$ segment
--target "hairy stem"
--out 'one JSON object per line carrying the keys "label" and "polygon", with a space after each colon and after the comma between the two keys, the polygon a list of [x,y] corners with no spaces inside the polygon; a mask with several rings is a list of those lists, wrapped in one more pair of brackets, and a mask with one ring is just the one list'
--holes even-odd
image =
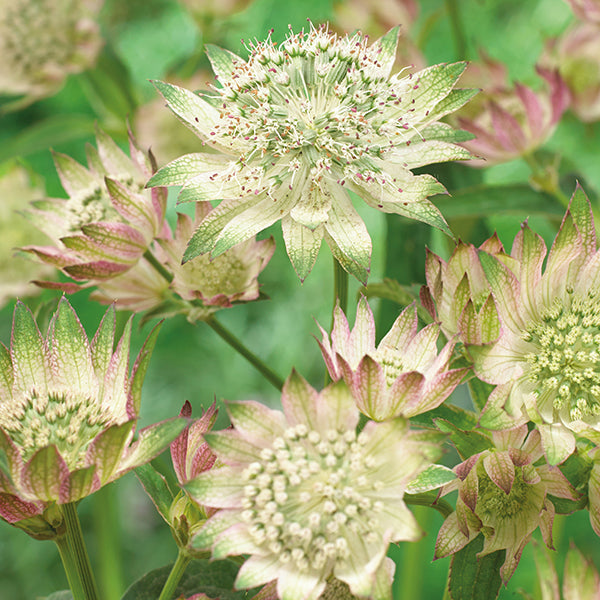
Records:
{"label": "hairy stem", "polygon": [[275,387],[281,391],[284,382],[273,370],[251,351],[236,337],[218,321],[214,316],[210,316],[205,321],[218,335],[241,355],[270,382]]}
{"label": "hairy stem", "polygon": [[98,594],[95,580],[92,571],[79,520],[76,509],[75,503],[62,504],[62,509],[66,530],[65,538],[70,549],[75,569],[82,587],[84,600],[98,600]]}
{"label": "hairy stem", "polygon": [[172,600],[176,589],[191,559],[188,553],[180,549],[176,560],[171,570],[159,597],[158,600]]}

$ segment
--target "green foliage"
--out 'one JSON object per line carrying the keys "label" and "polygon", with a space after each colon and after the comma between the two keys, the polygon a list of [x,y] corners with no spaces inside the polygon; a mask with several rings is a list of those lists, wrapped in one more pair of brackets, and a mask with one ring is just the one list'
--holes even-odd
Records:
{"label": "green foliage", "polygon": [[451,600],[493,600],[498,597],[500,587],[502,582],[499,573],[499,569],[504,561],[505,551],[500,550],[479,558],[476,556],[483,549],[483,536],[481,534],[453,556],[451,564],[451,571],[449,585]]}
{"label": "green foliage", "polygon": [[[175,598],[182,595],[186,598],[197,593],[204,593],[210,598],[221,600],[243,600],[249,597],[246,591],[233,592],[233,583],[239,567],[233,562],[229,560],[214,561],[204,560],[194,560],[188,566],[175,592]],[[121,600],[157,600],[171,570],[171,564],[148,572],[128,588]]]}

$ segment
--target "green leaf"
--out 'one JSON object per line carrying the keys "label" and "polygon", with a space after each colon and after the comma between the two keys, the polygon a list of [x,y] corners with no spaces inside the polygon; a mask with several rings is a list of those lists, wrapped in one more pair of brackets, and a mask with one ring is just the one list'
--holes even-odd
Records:
{"label": "green leaf", "polygon": [[58,114],[37,122],[10,139],[4,140],[0,148],[0,164],[14,156],[25,157],[38,152],[47,151],[49,147],[57,147],[66,143],[87,138],[94,134],[94,118],[75,114]]}
{"label": "green leaf", "polygon": [[453,471],[447,467],[440,465],[432,464],[416,478],[409,483],[405,491],[410,494],[421,493],[436,489],[447,483],[452,481],[457,478]]}
{"label": "green leaf", "polygon": [[443,419],[449,421],[464,430],[472,430],[477,424],[477,414],[448,403],[444,403],[435,409],[422,414],[411,417],[411,421],[417,424],[422,425],[431,426],[436,419]]}
{"label": "green leaf", "polygon": [[[232,560],[212,561],[200,559],[190,563],[175,591],[174,598],[182,596],[186,598],[198,593],[203,593],[212,598],[220,600],[242,600],[250,596],[248,592],[242,591],[232,591],[238,567]],[[121,600],[157,600],[171,570],[171,564],[149,572],[143,576],[129,587]]]}
{"label": "green leaf", "polygon": [[558,220],[562,218],[564,211],[550,195],[534,190],[526,184],[516,184],[503,186],[478,186],[465,189],[447,197],[437,197],[435,203],[447,220],[479,217],[484,218],[490,215],[505,214],[512,214],[523,216],[536,214],[546,216]]}
{"label": "green leaf", "polygon": [[169,511],[174,498],[168,486],[165,478],[149,463],[135,468],[136,475],[140,481],[145,491],[151,499],[160,514],[167,523],[169,523]]}
{"label": "green leaf", "polygon": [[383,298],[394,302],[404,308],[414,302],[417,302],[417,312],[420,320],[427,324],[432,323],[432,318],[425,308],[420,305],[419,298],[419,291],[421,286],[417,284],[409,285],[403,285],[391,278],[384,278],[383,282],[370,283],[360,291],[368,298],[374,297],[377,298]]}
{"label": "green leaf", "polygon": [[459,428],[453,423],[444,419],[436,419],[435,423],[438,428],[442,431],[450,434],[451,439],[459,454],[463,460],[478,453],[493,447],[492,439],[476,431],[465,431]]}
{"label": "green leaf", "polygon": [[502,583],[499,571],[505,559],[505,550],[499,550],[478,559],[476,555],[483,549],[483,536],[479,535],[476,539],[471,542],[453,556],[450,568],[450,578],[449,587],[452,600],[494,600],[498,595]]}
{"label": "green leaf", "polygon": [[494,387],[494,386],[475,378],[473,378],[468,381],[468,386],[471,398],[475,407],[481,411],[487,402],[490,394]]}

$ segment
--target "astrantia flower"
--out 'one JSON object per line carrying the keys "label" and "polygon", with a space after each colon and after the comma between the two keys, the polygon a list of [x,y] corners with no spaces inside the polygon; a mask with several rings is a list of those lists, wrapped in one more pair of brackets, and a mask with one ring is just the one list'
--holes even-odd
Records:
{"label": "astrantia flower", "polygon": [[0,0],[0,50],[2,57],[0,64],[0,94],[25,95],[31,100],[54,93],[61,85],[68,74],[82,71],[93,64],[102,44],[98,25],[95,20],[103,4],[101,0]]}
{"label": "astrantia flower", "polygon": [[598,600],[600,596],[600,578],[592,560],[587,558],[572,544],[566,555],[562,591],[561,595],[557,573],[548,551],[542,548],[535,547],[535,559],[540,587],[542,595],[542,600]]}
{"label": "astrantia flower", "polygon": [[[499,334],[499,323],[495,306],[488,283],[478,257],[477,248],[459,241],[452,255],[447,263],[437,255],[427,250],[426,265],[427,286],[421,289],[421,302],[439,324],[445,335],[449,338],[458,335],[463,343],[480,344],[495,341]],[[504,248],[495,234],[479,247],[506,263],[512,264],[513,260],[505,254]]]}
{"label": "astrantia flower", "polygon": [[151,180],[149,185],[183,185],[179,200],[223,201],[201,224],[190,241],[185,260],[207,252],[215,256],[280,220],[288,253],[301,280],[312,270],[323,237],[337,260],[361,281],[367,280],[372,245],[366,227],[353,206],[348,191],[354,191],[373,208],[418,219],[447,231],[446,221],[426,197],[445,190],[431,175],[414,176],[410,169],[436,162],[468,158],[470,153],[452,143],[468,138],[437,120],[467,102],[474,90],[452,90],[465,64],[437,65],[405,77],[398,73],[390,77],[398,35],[396,28],[369,47],[367,38],[359,34],[339,38],[324,27],[290,35],[279,47],[269,39],[251,46],[247,61],[225,50],[210,46],[208,53],[220,86],[203,96],[163,82],[154,83],[172,110],[205,142],[221,152],[184,155],[163,168]]}
{"label": "astrantia flower", "polygon": [[15,309],[10,351],[0,344],[0,446],[4,459],[0,467],[0,517],[11,523],[42,513],[49,505],[75,502],[157,455],[177,436],[185,424],[183,420],[168,421],[141,430],[137,442],[132,440],[139,411],[142,381],[157,334],[157,327],[150,335],[141,351],[130,376],[128,371],[130,320],[121,339],[113,351],[115,327],[113,308],[107,312],[93,340],[89,341],[74,311],[63,297],[53,319],[46,340],[42,337],[30,312],[23,304],[18,303]]}
{"label": "astrantia flower", "polygon": [[236,245],[217,257],[210,260],[208,255],[198,256],[182,264],[182,260],[187,242],[202,219],[211,214],[211,208],[204,203],[197,203],[195,220],[184,214],[178,214],[177,227],[173,238],[159,241],[163,252],[157,254],[174,277],[171,287],[184,300],[201,300],[205,306],[228,307],[233,303],[254,300],[259,296],[258,277],[272,257],[275,247],[274,240],[270,238],[259,241],[249,239]]}
{"label": "astrantia flower", "polygon": [[152,248],[153,255],[172,277],[170,282],[145,260],[140,261],[133,269],[112,279],[100,282],[92,295],[94,299],[106,304],[115,301],[118,305],[137,312],[152,310],[154,315],[185,314],[191,322],[207,318],[219,309],[229,307],[236,303],[256,300],[259,296],[258,277],[268,263],[276,247],[272,238],[259,241],[251,239],[234,246],[213,260],[208,255],[198,256],[182,265],[182,259],[187,241],[199,222],[212,209],[204,203],[197,203],[195,220],[184,214],[178,214],[175,234],[166,228],[162,236]]}
{"label": "astrantia flower", "polygon": [[594,224],[589,201],[579,187],[575,192],[542,272],[546,249],[544,241],[525,224],[515,239],[511,254],[517,263],[512,270],[485,252],[479,254],[494,297],[501,323],[500,338],[491,346],[470,348],[475,360],[475,373],[485,381],[497,385],[484,411],[481,422],[485,427],[504,428],[515,418],[531,419],[537,423],[548,460],[553,464],[561,463],[575,448],[574,432],[597,439],[600,428],[600,254],[597,250]]}
{"label": "astrantia flower", "polygon": [[555,509],[547,495],[573,500],[577,499],[576,493],[559,469],[550,467],[546,464],[536,465],[543,454],[538,430],[529,433],[526,424],[514,429],[494,433],[490,448],[470,457],[453,469],[459,478],[446,486],[445,493],[458,489],[459,493],[455,512],[448,516],[441,528],[437,539],[435,557],[440,558],[457,552],[481,532],[485,539],[481,557],[497,550],[506,549],[506,558],[500,570],[500,574],[505,583],[511,577],[520,559],[521,554],[533,531],[539,527],[546,544],[552,548],[552,531]]}
{"label": "astrantia flower", "polygon": [[144,184],[153,172],[149,157],[139,150],[130,135],[130,157],[126,156],[110,137],[98,130],[97,137],[97,150],[88,145],[88,169],[66,155],[54,154],[56,167],[63,186],[69,197],[65,199],[48,199],[35,202],[28,214],[36,226],[54,241],[54,246],[29,246],[22,249],[34,254],[41,260],[58,268],[78,282],[77,284],[52,284],[48,286],[71,292],[84,282],[93,283],[111,278],[130,269],[139,261],[154,239],[162,235],[165,227],[166,194],[163,187],[145,191]]}
{"label": "astrantia flower", "polygon": [[[136,469],[136,474],[161,515],[171,529],[174,538],[179,548],[192,555],[197,554],[189,545],[190,537],[206,520],[208,516],[214,513],[214,509],[207,509],[192,501],[184,489],[180,490],[172,499],[170,506],[167,499],[171,494],[165,479],[150,466]],[[213,427],[217,414],[215,403],[200,418],[189,423],[182,432],[171,444],[171,456],[178,484],[182,487],[192,478],[213,467],[216,457],[202,437]],[[192,416],[191,404],[186,401],[179,416],[188,419]],[[157,494],[156,490],[162,488],[164,494]],[[201,557],[206,558],[205,551]]]}
{"label": "astrantia flower", "polygon": [[542,60],[552,68],[557,69],[569,89],[571,98],[570,108],[577,116],[581,120],[585,122],[594,122],[600,120],[600,2],[598,8],[599,23],[578,23],[560,36],[547,44],[546,51]]}
{"label": "astrantia flower", "polygon": [[23,167],[13,163],[7,163],[4,169],[0,168],[0,235],[0,307],[15,297],[22,297],[39,293],[40,289],[31,284],[32,279],[50,276],[52,271],[50,267],[41,265],[23,253],[15,254],[15,248],[37,239],[42,240],[43,236],[18,212],[28,200],[42,195],[41,187],[32,181],[30,176]]}
{"label": "astrantia flower", "polygon": [[359,434],[356,429],[360,418],[353,399],[344,383],[333,384],[319,394],[294,372],[283,387],[283,414],[255,402],[238,402],[227,404],[234,430],[206,435],[207,442],[226,466],[206,472],[188,484],[187,489],[199,503],[223,509],[210,518],[192,543],[199,547],[212,547],[214,558],[237,554],[250,554],[237,576],[236,588],[251,588],[276,579],[279,598],[283,600],[317,600],[332,576],[348,585],[353,594],[363,597],[391,598],[391,573],[385,556],[390,542],[419,539],[420,535],[415,519],[404,503],[403,496],[408,483],[427,467],[438,455],[438,446],[427,440],[424,434],[409,431],[406,421],[398,419],[378,424],[370,421]]}
{"label": "astrantia flower", "polygon": [[335,310],[331,342],[326,331],[321,326],[322,339],[319,343],[329,373],[334,382],[342,377],[352,391],[360,411],[378,422],[400,415],[410,417],[433,409],[441,404],[459,384],[467,369],[448,369],[455,343],[449,342],[438,354],[437,345],[440,329],[436,323],[417,331],[418,316],[414,306],[406,308],[397,319],[390,330],[377,347],[375,343],[375,326],[373,314],[365,298],[361,297],[358,305],[354,329],[350,332],[347,319],[338,305]]}
{"label": "astrantia flower", "polygon": [[585,21],[590,21],[596,23],[600,23],[600,0],[567,0],[576,16]]}
{"label": "astrantia flower", "polygon": [[[519,83],[513,86],[509,85],[506,69],[495,61],[485,59],[483,64],[473,66],[471,78],[468,70],[464,78],[472,85],[480,85],[484,90],[473,107],[469,105],[452,120],[460,126],[475,135],[475,139],[465,142],[464,146],[485,160],[469,161],[469,165],[479,167],[509,161],[523,156],[538,148],[549,138],[569,103],[569,93],[565,83],[556,70],[551,70],[538,67],[538,74],[545,80],[547,89],[534,92],[531,88]],[[499,75],[505,74],[505,84],[500,86]],[[484,87],[491,82],[491,87]]]}

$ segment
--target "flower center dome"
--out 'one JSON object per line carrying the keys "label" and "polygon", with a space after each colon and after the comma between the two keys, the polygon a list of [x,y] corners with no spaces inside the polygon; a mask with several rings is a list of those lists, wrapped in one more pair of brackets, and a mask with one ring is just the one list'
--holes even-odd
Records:
{"label": "flower center dome", "polygon": [[282,563],[291,562],[301,571],[324,568],[350,556],[351,551],[348,545],[348,530],[369,540],[377,536],[378,521],[377,514],[383,507],[383,503],[371,499],[383,485],[368,473],[374,466],[373,458],[365,457],[366,434],[348,431],[329,430],[324,436],[315,431],[308,432],[305,426],[299,425],[286,430],[283,437],[275,439],[271,448],[264,449],[261,456],[262,460],[249,465],[242,475],[247,483],[244,489],[243,515],[256,544],[263,545],[278,556]]}
{"label": "flower center dome", "polygon": [[116,424],[116,420],[91,398],[74,396],[63,392],[51,392],[45,395],[34,391],[18,400],[9,401],[3,405],[0,414],[0,427],[19,448],[24,462],[28,461],[37,450],[54,444],[71,470],[83,466],[87,449],[91,441],[102,431],[111,425]]}
{"label": "flower center dome", "polygon": [[566,410],[570,418],[574,420],[600,415],[600,298],[596,291],[589,291],[584,297],[571,293],[565,300],[556,299],[553,305],[542,313],[541,319],[530,324],[523,334],[523,339],[533,345],[535,349],[526,356],[528,364],[525,374],[534,386],[538,402],[546,400],[550,401],[556,410]]}

